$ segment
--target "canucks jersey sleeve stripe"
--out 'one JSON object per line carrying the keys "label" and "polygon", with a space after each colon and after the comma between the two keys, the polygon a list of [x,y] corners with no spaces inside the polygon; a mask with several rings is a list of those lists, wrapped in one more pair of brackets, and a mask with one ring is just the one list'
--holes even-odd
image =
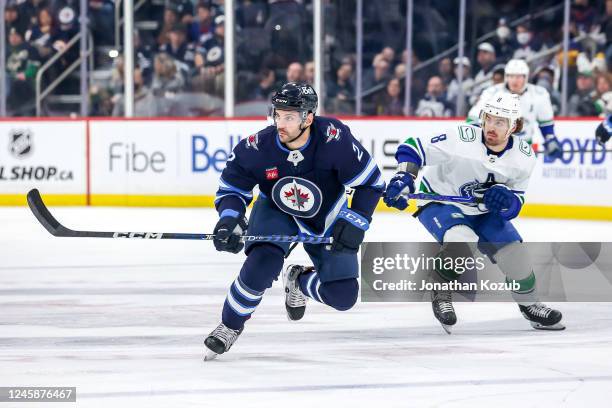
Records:
{"label": "canucks jersey sleeve stripe", "polygon": [[426,192],[430,193],[434,193],[434,191],[429,182],[424,176],[422,179],[422,181],[428,191]]}
{"label": "canucks jersey sleeve stripe", "polygon": [[399,146],[396,154],[396,158],[399,163],[406,162],[412,162],[418,165],[418,166],[422,166],[424,162],[424,157],[421,150],[418,146],[416,141],[412,138],[408,138],[404,143]]}
{"label": "canucks jersey sleeve stripe", "polygon": [[361,185],[370,178],[373,172],[377,170],[377,166],[374,160],[370,157],[368,162],[364,169],[356,176],[351,180],[343,184],[347,187],[353,187]]}
{"label": "canucks jersey sleeve stripe", "polygon": [[422,165],[425,166],[426,166],[426,155],[422,145],[420,139],[417,138],[418,145],[421,152],[423,161]]}

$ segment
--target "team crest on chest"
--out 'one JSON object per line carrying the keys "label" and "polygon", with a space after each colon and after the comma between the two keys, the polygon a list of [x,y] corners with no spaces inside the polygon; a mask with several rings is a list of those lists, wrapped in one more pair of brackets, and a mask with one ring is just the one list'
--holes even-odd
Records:
{"label": "team crest on chest", "polygon": [[276,182],[272,189],[272,198],[274,202],[280,210],[293,216],[304,218],[312,218],[318,213],[322,203],[322,195],[321,191],[317,185],[310,181],[299,177],[288,177],[283,177],[283,178]]}
{"label": "team crest on chest", "polygon": [[326,130],[326,136],[327,138],[325,142],[328,143],[333,140],[339,140],[341,132],[341,129],[336,128],[332,123],[330,123]]}

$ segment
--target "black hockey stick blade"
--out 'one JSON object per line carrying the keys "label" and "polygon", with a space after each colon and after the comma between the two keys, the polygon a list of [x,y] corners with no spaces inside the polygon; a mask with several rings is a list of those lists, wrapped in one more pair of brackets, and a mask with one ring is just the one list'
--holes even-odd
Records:
{"label": "black hockey stick blade", "polygon": [[58,222],[50,212],[44,203],[38,189],[32,189],[27,194],[27,202],[30,209],[39,222],[43,225],[48,232],[54,236],[59,237],[79,236],[74,233],[76,232],[64,227]]}
{"label": "black hockey stick blade", "polygon": [[102,238],[126,238],[149,239],[212,239],[213,235],[209,234],[168,233],[134,232],[119,232],[97,231],[78,231],[67,228],[60,223],[51,213],[44,203],[38,189],[33,189],[27,193],[27,201],[31,210],[40,223],[55,237],[79,237]]}

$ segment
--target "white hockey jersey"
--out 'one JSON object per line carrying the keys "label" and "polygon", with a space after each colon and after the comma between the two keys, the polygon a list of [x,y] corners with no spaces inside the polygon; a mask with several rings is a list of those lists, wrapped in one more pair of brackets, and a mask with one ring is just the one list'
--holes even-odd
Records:
{"label": "white hockey jersey", "polygon": [[[530,176],[536,163],[535,155],[529,143],[522,138],[511,136],[508,145],[504,151],[496,154],[487,149],[483,141],[482,129],[477,126],[462,124],[449,129],[444,133],[428,137],[410,137],[399,146],[396,156],[398,162],[413,162],[422,167],[417,180],[417,191],[424,193],[470,197],[475,188],[489,187],[495,184],[502,184],[512,190],[523,204]],[[476,215],[488,212],[484,206],[456,204],[465,215]],[[421,206],[430,202],[419,200],[416,205]]]}
{"label": "white hockey jersey", "polygon": [[[548,91],[544,88],[540,86],[532,84],[528,84],[524,93],[520,95],[521,110],[524,121],[523,131],[515,135],[525,137],[528,142],[534,142],[534,136],[536,141],[542,141],[542,136],[539,127],[548,126],[553,125],[553,109]],[[484,90],[481,95],[478,101],[470,110],[468,114],[468,123],[479,123],[479,115],[486,101],[490,99],[496,92],[510,92],[504,84],[497,84]]]}

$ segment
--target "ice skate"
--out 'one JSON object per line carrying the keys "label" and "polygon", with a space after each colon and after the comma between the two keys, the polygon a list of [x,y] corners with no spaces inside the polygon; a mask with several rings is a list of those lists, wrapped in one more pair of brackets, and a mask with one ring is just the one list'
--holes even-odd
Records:
{"label": "ice skate", "polygon": [[548,307],[542,303],[538,302],[528,306],[519,305],[520,310],[524,317],[529,321],[533,328],[540,330],[564,330],[565,326],[560,323],[563,314],[559,311]]}
{"label": "ice skate", "polygon": [[299,286],[298,279],[300,274],[313,269],[312,267],[307,267],[299,265],[289,265],[284,272],[282,277],[284,286],[285,296],[285,303],[288,319],[291,321],[301,320],[305,312],[307,297],[302,292]]}
{"label": "ice skate", "polygon": [[452,302],[452,295],[450,291],[435,291],[431,291],[432,307],[434,315],[441,324],[444,330],[449,334],[451,334],[452,326],[456,324],[457,319]]}
{"label": "ice skate", "polygon": [[210,334],[205,340],[204,343],[207,349],[204,361],[209,361],[213,359],[218,355],[227,352],[235,342],[243,330],[244,329],[236,330],[230,329],[221,322]]}

